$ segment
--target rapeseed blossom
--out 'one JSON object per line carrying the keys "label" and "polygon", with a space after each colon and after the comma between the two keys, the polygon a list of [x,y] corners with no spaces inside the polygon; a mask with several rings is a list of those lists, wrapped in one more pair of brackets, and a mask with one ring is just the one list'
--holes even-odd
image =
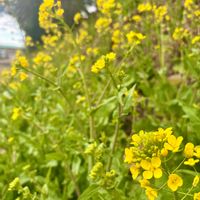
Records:
{"label": "rapeseed blossom", "polygon": [[141,33],[133,32],[135,31],[129,31],[131,32],[127,33],[126,38],[127,36],[128,44],[131,45],[135,46],[141,43],[141,41],[145,39],[147,37],[145,36]]}
{"label": "rapeseed blossom", "polygon": [[105,31],[105,29],[107,29],[112,22],[112,19],[110,18],[105,17],[102,17],[98,18],[95,24],[95,27],[98,33],[99,32]]}
{"label": "rapeseed blossom", "polygon": [[164,145],[172,133],[172,129],[171,128],[163,129],[161,128],[157,131],[151,132],[147,132],[141,131],[137,134],[134,134],[132,137],[131,147],[127,148],[125,148],[125,158],[124,162],[126,162],[131,165],[130,168],[131,173],[133,177],[133,179],[136,179],[140,174],[145,179],[158,178],[162,177],[162,168],[161,170],[162,158],[167,155],[162,156],[164,155],[160,152],[162,152],[164,148]]}
{"label": "rapeseed blossom", "polygon": [[168,178],[167,184],[170,189],[174,192],[180,187],[183,185],[183,181],[181,177],[179,175],[175,174],[170,174]]}
{"label": "rapeseed blossom", "polygon": [[144,4],[139,4],[137,8],[138,12],[142,13],[143,12],[151,11],[153,7],[150,3],[142,3]]}

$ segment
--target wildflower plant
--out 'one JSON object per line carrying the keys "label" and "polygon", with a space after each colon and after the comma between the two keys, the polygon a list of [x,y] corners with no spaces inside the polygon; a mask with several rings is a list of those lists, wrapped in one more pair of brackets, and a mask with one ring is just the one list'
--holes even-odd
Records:
{"label": "wildflower plant", "polygon": [[41,43],[33,42],[30,36],[26,38],[26,49],[22,52],[17,52],[9,70],[2,71],[0,82],[0,199],[65,199],[92,200],[103,199],[107,200],[144,199],[199,199],[200,195],[199,185],[200,145],[199,128],[200,130],[199,77],[200,62],[199,55],[200,49],[199,28],[200,8],[198,2],[193,0],[177,1],[148,1],[96,0],[97,11],[91,15],[83,11],[74,15],[74,25],[70,27],[65,23],[63,16],[65,11],[62,7],[62,1],[43,0],[39,9],[39,24],[45,33],[41,38]]}

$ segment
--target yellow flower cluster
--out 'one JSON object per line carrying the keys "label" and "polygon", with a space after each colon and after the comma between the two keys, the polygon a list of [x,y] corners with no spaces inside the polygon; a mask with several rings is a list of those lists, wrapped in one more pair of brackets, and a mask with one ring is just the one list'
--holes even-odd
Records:
{"label": "yellow flower cluster", "polygon": [[[188,165],[193,167],[195,164],[199,162],[200,156],[200,145],[196,146],[193,146],[195,145],[191,143],[187,143],[185,146],[184,151],[184,155],[188,160],[183,163],[186,165]],[[195,157],[196,157],[196,159],[192,158]]]}
{"label": "yellow flower cluster", "polygon": [[177,27],[174,31],[174,32],[172,36],[174,40],[182,40],[182,39],[187,37],[189,35],[189,31],[188,30],[181,27]]}
{"label": "yellow flower cluster", "polygon": [[39,12],[39,21],[40,27],[45,29],[48,30],[55,27],[55,25],[52,21],[51,14],[52,9],[54,5],[54,0],[44,0],[42,4],[40,5]]}
{"label": "yellow flower cluster", "polygon": [[100,12],[102,12],[104,14],[110,14],[111,10],[115,8],[116,4],[115,0],[97,0],[97,6]]}
{"label": "yellow flower cluster", "polygon": [[95,47],[96,48],[92,48],[90,47],[86,49],[86,54],[89,55],[95,56],[99,53],[99,49]]}
{"label": "yellow flower cluster", "polygon": [[142,41],[143,40],[147,37],[145,36],[141,33],[133,32],[135,31],[129,31],[131,32],[127,33],[126,38],[127,36],[128,44],[131,45],[135,46],[141,43]]}
{"label": "yellow flower cluster", "polygon": [[75,55],[71,57],[69,61],[69,63],[67,67],[67,72],[70,77],[72,75],[78,70],[75,68],[79,67],[80,63],[81,62],[85,60],[85,56],[84,55],[78,56],[80,55]]}
{"label": "yellow flower cluster", "polygon": [[193,4],[194,3],[193,0],[185,0],[184,3],[184,7],[188,9],[189,11],[191,8],[191,7]]}
{"label": "yellow flower cluster", "polygon": [[19,56],[16,61],[16,65],[17,64],[22,67],[26,67],[25,68],[29,66],[29,64],[27,58],[24,56]]}
{"label": "yellow flower cluster", "polygon": [[158,131],[152,132],[147,132],[141,131],[137,134],[132,135],[132,140],[131,144],[134,145],[130,147],[125,149],[125,162],[131,164],[130,170],[132,174],[133,179],[136,179],[140,174],[144,179],[159,178],[163,175],[162,174],[161,163],[162,157],[166,157],[168,153],[168,151],[177,152],[181,143],[183,138],[181,137],[176,138],[172,133],[172,129],[170,128],[165,129],[159,128]]}
{"label": "yellow flower cluster", "polygon": [[157,7],[153,10],[155,17],[156,20],[159,24],[162,20],[163,22],[164,17],[166,17],[167,13],[167,6],[160,6],[158,7]]}
{"label": "yellow flower cluster", "polygon": [[54,35],[43,35],[42,38],[44,48],[46,48],[46,49],[50,47],[55,47],[56,46],[56,42],[59,40],[60,36],[59,31],[58,34]]}
{"label": "yellow flower cluster", "polygon": [[153,7],[150,3],[141,3],[143,4],[139,4],[137,8],[138,12],[142,13],[143,12],[151,11]]}
{"label": "yellow flower cluster", "polygon": [[52,57],[47,54],[43,52],[41,52],[37,53],[37,55],[33,58],[33,62],[37,65],[41,65],[49,62],[52,61]]}
{"label": "yellow flower cluster", "polygon": [[98,33],[99,32],[100,33],[106,30],[112,22],[112,19],[110,18],[105,17],[102,17],[98,18],[95,24],[95,27]]}
{"label": "yellow flower cluster", "polygon": [[113,31],[112,36],[112,40],[113,44],[112,48],[113,50],[117,49],[122,41],[122,37],[123,35],[119,29],[117,29]]}
{"label": "yellow flower cluster", "polygon": [[106,63],[109,63],[115,60],[116,58],[116,54],[112,52],[109,53],[100,57],[94,64],[91,69],[92,72],[97,73],[102,70],[102,69],[106,67]]}

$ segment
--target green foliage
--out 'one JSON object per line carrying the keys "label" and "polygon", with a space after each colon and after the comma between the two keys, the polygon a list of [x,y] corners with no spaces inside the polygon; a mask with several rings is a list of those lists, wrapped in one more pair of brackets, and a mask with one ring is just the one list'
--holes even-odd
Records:
{"label": "green foliage", "polygon": [[[156,130],[160,127],[164,128],[173,127],[173,132],[176,137],[181,136],[185,139],[179,148],[182,153],[185,143],[192,142],[195,146],[200,144],[199,132],[200,128],[200,86],[199,71],[200,67],[199,52],[199,41],[192,43],[193,39],[198,36],[199,14],[199,6],[195,0],[190,10],[185,5],[181,7],[181,1],[167,1],[165,5],[162,1],[150,1],[157,7],[148,11],[141,12],[138,8],[139,4],[147,1],[126,1],[114,1],[114,8],[111,1],[103,1],[103,5],[98,5],[97,16],[91,16],[87,19],[81,16],[75,25],[70,28],[65,22],[64,17],[57,12],[60,8],[58,4],[46,7],[40,16],[52,16],[47,21],[43,20],[43,24],[48,26],[45,30],[46,38],[42,38],[43,46],[29,42],[29,46],[36,46],[36,51],[30,52],[28,47],[23,53],[18,53],[9,71],[2,72],[0,90],[0,199],[5,200],[23,199],[56,200],[68,199],[73,200],[128,200],[147,199],[144,188],[140,187],[139,181],[143,176],[141,175],[134,181],[124,160],[124,149],[129,146],[131,136],[142,130],[149,131]],[[200,174],[198,162],[196,168],[184,165],[182,159],[183,155],[179,152],[171,158],[170,151],[168,160],[162,160],[163,175],[160,179],[150,180],[159,193],[157,199],[192,199],[195,192],[199,192],[198,187],[194,187],[190,190],[194,176]],[[176,172],[183,178],[183,186],[176,192],[172,192],[166,185],[162,186],[168,179],[168,175],[177,168]],[[167,11],[156,15],[160,4],[167,6]],[[96,74],[90,70],[94,66],[98,69]],[[31,21],[27,24],[32,29],[35,24]],[[184,28],[177,30],[182,33],[174,36],[177,28]],[[183,32],[188,29],[189,35]],[[111,51],[117,56],[110,55]],[[78,11],[77,6],[73,13]],[[24,16],[29,14],[28,9]],[[181,163],[181,168],[177,167]]]}

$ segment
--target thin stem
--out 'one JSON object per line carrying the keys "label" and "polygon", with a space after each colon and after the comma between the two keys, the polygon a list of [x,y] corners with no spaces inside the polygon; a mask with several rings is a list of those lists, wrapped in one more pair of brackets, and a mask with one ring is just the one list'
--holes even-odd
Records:
{"label": "thin stem", "polygon": [[80,195],[80,190],[78,185],[77,185],[75,177],[71,170],[69,166],[67,166],[67,170],[70,177],[74,185],[76,194],[78,198]]}
{"label": "thin stem", "polygon": [[109,67],[106,67],[107,70],[110,76],[112,81],[113,81],[114,86],[117,90],[118,92],[118,87],[116,82],[111,71],[110,71]]}
{"label": "thin stem", "polygon": [[193,188],[193,185],[189,190],[183,197],[181,200],[183,200],[189,195]]}
{"label": "thin stem", "polygon": [[122,109],[121,105],[119,103],[118,112],[118,117],[115,128],[114,136],[111,147],[111,153],[110,158],[108,162],[107,172],[108,171],[110,171],[112,163],[113,157],[115,150],[116,145],[119,131],[120,124],[120,120]]}
{"label": "thin stem", "polygon": [[187,158],[184,158],[182,162],[181,160],[181,163],[171,172],[173,173],[177,170],[178,170],[185,160]]}

